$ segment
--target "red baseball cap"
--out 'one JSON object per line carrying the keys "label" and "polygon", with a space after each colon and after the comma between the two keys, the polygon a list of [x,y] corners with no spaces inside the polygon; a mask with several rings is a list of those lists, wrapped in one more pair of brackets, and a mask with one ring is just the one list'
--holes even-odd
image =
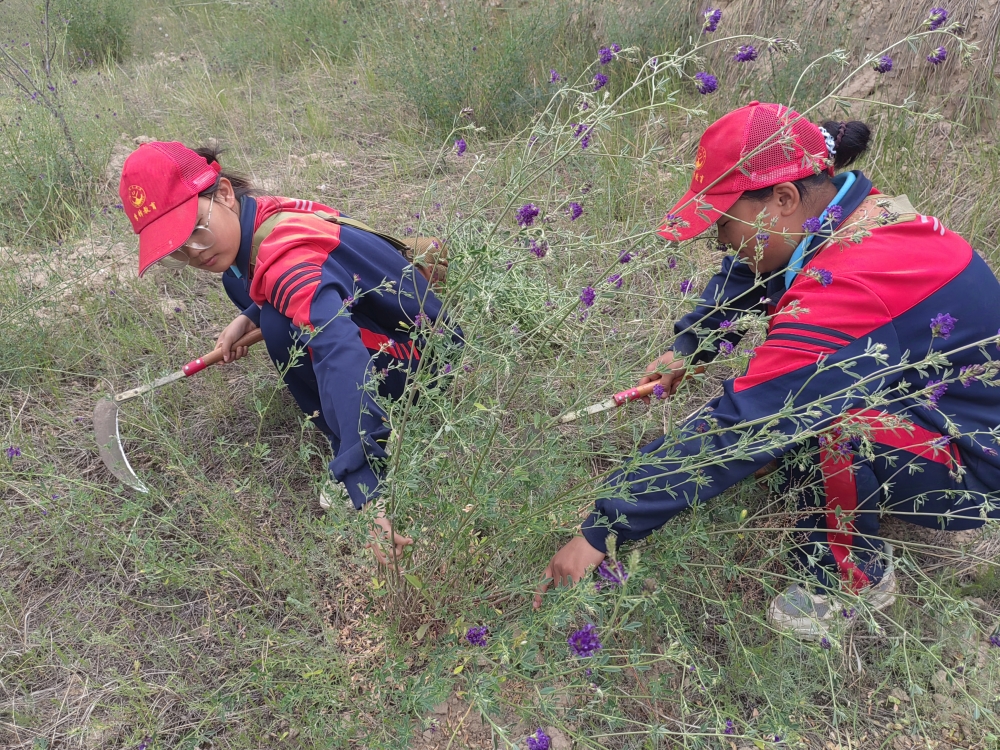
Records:
{"label": "red baseball cap", "polygon": [[209,188],[217,182],[221,168],[218,162],[210,164],[205,158],[178,142],[151,142],[142,145],[127,158],[122,170],[119,192],[125,212],[129,215],[135,233],[139,235],[139,277],[151,266],[182,246],[193,232],[197,218],[199,193]]}
{"label": "red baseball cap", "polygon": [[667,240],[683,241],[701,234],[735,203],[745,191],[760,189],[788,181],[794,181],[826,171],[832,175],[833,167],[825,138],[818,127],[787,107],[778,104],[754,102],[725,115],[707,128],[699,142],[690,189],[667,215],[658,233]]}

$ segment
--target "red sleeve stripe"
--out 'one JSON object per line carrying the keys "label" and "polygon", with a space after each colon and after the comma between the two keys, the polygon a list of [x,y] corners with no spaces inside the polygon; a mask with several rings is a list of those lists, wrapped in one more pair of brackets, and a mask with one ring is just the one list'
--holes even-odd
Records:
{"label": "red sleeve stripe", "polygon": [[847,344],[841,343],[835,343],[812,337],[798,335],[787,333],[779,333],[775,334],[771,334],[767,337],[767,341],[772,341],[776,340],[801,342],[831,351],[835,351],[842,348]]}
{"label": "red sleeve stripe", "polygon": [[287,292],[287,294],[283,293],[283,299],[275,306],[282,314],[287,316],[287,309],[298,292],[309,285],[318,285],[319,281],[321,277],[321,273],[317,272],[304,277],[296,286],[291,287],[292,280],[286,285],[286,289],[290,288]]}
{"label": "red sleeve stripe", "polygon": [[320,274],[321,270],[318,266],[308,263],[302,263],[285,271],[278,279],[272,287],[271,300],[275,307],[281,307],[288,302],[286,292],[298,281],[306,276]]}
{"label": "red sleeve stripe", "polygon": [[780,322],[774,324],[771,328],[771,332],[781,329],[787,328],[811,332],[832,339],[844,341],[846,343],[851,343],[857,339],[842,332],[831,328],[796,322]]}

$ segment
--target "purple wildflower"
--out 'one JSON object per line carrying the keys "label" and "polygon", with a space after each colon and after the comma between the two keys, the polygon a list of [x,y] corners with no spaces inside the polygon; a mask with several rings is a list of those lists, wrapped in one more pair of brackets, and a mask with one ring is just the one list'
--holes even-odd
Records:
{"label": "purple wildflower", "polygon": [[21,457],[22,453],[20,448],[15,446],[10,446],[5,451],[6,455],[9,460],[13,460],[14,458]]}
{"label": "purple wildflower", "polygon": [[550,69],[550,83],[555,83],[561,81],[562,77],[555,69]]}
{"label": "purple wildflower", "polygon": [[680,286],[680,290],[682,294],[687,294],[691,292],[694,287],[694,281],[690,279],[686,279],[681,282]]}
{"label": "purple wildflower", "polygon": [[765,248],[768,246],[770,235],[768,232],[759,231],[756,235],[756,242],[760,245]]}
{"label": "purple wildflower", "polygon": [[843,208],[839,205],[832,205],[826,211],[826,223],[831,224],[835,224],[840,222],[843,216]]}
{"label": "purple wildflower", "polygon": [[694,77],[697,83],[697,88],[700,94],[705,95],[712,93],[718,89],[718,80],[715,76],[705,72],[697,72]]}
{"label": "purple wildflower", "polygon": [[830,285],[833,280],[833,273],[824,269],[814,268],[806,271],[806,274],[818,282],[825,287]]}
{"label": "purple wildflower", "polygon": [[414,324],[416,328],[421,328],[430,325],[431,321],[429,317],[423,312],[419,312],[415,317]]}
{"label": "purple wildflower", "polygon": [[657,399],[663,399],[666,394],[665,388],[660,383],[656,383],[652,390],[652,395]]}
{"label": "purple wildflower", "polygon": [[136,750],[147,750],[147,749],[151,743],[152,738],[147,735],[137,747]]}
{"label": "purple wildflower", "polygon": [[883,74],[893,70],[893,61],[891,57],[887,55],[883,55],[877,60],[873,62],[872,67],[878,73]]}
{"label": "purple wildflower", "polygon": [[548,249],[547,241],[532,239],[530,244],[529,251],[539,259],[545,257]]}
{"label": "purple wildflower", "polygon": [[814,234],[819,232],[821,228],[821,221],[819,217],[811,217],[802,224],[803,231],[809,234]]}
{"label": "purple wildflower", "polygon": [[820,639],[820,646],[825,650],[830,650],[831,646],[831,643],[828,637],[825,636]]}
{"label": "purple wildflower", "polygon": [[570,650],[575,656],[583,658],[592,656],[602,648],[595,626],[589,623],[581,629],[571,634],[567,640]]}
{"label": "purple wildflower", "polygon": [[731,321],[727,320],[723,320],[718,327],[722,330],[726,330],[731,329],[735,324]]}
{"label": "purple wildflower", "polygon": [[404,235],[408,235],[413,234],[414,230],[412,226],[408,226],[404,228]]}
{"label": "purple wildflower", "polygon": [[623,585],[629,576],[622,561],[611,561],[605,560],[597,567],[596,573],[604,580],[597,584],[598,589],[605,587],[614,588]]}
{"label": "purple wildflower", "polygon": [[532,225],[536,217],[539,215],[540,211],[532,202],[521,207],[515,214],[515,219],[521,227],[527,227]]}
{"label": "purple wildflower", "polygon": [[728,341],[724,340],[719,343],[719,351],[725,356],[731,355],[734,350],[734,344]]}
{"label": "purple wildflower", "polygon": [[580,204],[572,201],[569,205],[570,217],[571,221],[575,221],[577,219],[581,216],[583,212],[583,208]]}
{"label": "purple wildflower", "polygon": [[460,138],[455,141],[455,146],[456,152],[458,156],[462,156],[467,149],[467,142],[462,138]]}
{"label": "purple wildflower", "polygon": [[593,306],[596,296],[596,292],[594,288],[590,286],[586,286],[582,291],[579,298],[582,303],[587,307]]}
{"label": "purple wildflower", "polygon": [[676,268],[677,264],[677,259],[673,257],[669,257],[667,263],[668,268],[672,270]]}
{"label": "purple wildflower", "polygon": [[930,320],[930,326],[933,337],[940,337],[944,339],[949,338],[957,320],[947,313],[940,313]]}
{"label": "purple wildflower", "polygon": [[961,367],[959,375],[959,380],[966,389],[974,383],[978,382],[981,377],[986,371],[985,367],[980,364],[974,364]]}
{"label": "purple wildflower", "polygon": [[935,30],[944,24],[948,20],[949,13],[944,7],[932,7],[929,13],[929,16],[924,23],[931,31]]}
{"label": "purple wildflower", "polygon": [[932,54],[927,56],[926,60],[933,65],[937,65],[945,61],[947,56],[947,49],[940,45]]}
{"label": "purple wildflower", "polygon": [[715,32],[722,17],[722,10],[717,8],[709,8],[703,12],[704,21],[702,33],[710,33]]}
{"label": "purple wildflower", "polygon": [[857,613],[855,607],[848,608],[842,608],[842,613],[841,611],[842,616],[846,619],[851,619],[855,617]]}
{"label": "purple wildflower", "polygon": [[1000,634],[996,633],[991,635],[989,641],[992,646],[1000,648]]}
{"label": "purple wildflower", "polygon": [[927,388],[931,388],[931,390],[928,396],[928,404],[930,408],[937,408],[939,400],[941,399],[948,389],[948,385],[938,380],[928,381]]}
{"label": "purple wildflower", "polygon": [[580,142],[580,146],[582,150],[588,149],[591,136],[589,132],[585,135],[584,135]]}
{"label": "purple wildflower", "polygon": [[526,742],[528,750],[549,750],[550,746],[550,739],[545,733],[542,728],[538,728],[534,734],[527,737]]}
{"label": "purple wildflower", "polygon": [[446,375],[450,373],[452,369],[452,365],[450,363],[446,363],[443,368],[442,372]]}
{"label": "purple wildflower", "polygon": [[487,646],[488,626],[479,626],[477,627],[471,627],[468,629],[465,637],[468,643],[473,646],[483,647]]}
{"label": "purple wildflower", "polygon": [[735,723],[732,719],[727,719],[723,733],[727,735],[731,735],[735,733],[736,730]]}
{"label": "purple wildflower", "polygon": [[986,454],[990,456],[997,457],[998,453],[995,449],[988,447],[982,447],[982,451]]}
{"label": "purple wildflower", "polygon": [[598,53],[599,57],[599,61],[601,65],[606,65],[613,61],[614,57],[614,54],[610,48],[601,48]]}
{"label": "purple wildflower", "polygon": [[633,256],[627,251],[623,251],[619,256],[618,261],[622,264],[627,264],[632,260]]}
{"label": "purple wildflower", "polygon": [[621,288],[623,282],[621,274],[616,273],[610,276],[607,280],[609,284],[613,284],[617,288]]}
{"label": "purple wildflower", "polygon": [[736,55],[734,55],[733,59],[738,62],[750,62],[757,59],[757,50],[751,45],[741,45],[738,49]]}
{"label": "purple wildflower", "polygon": [[616,43],[612,43],[611,48],[612,52],[616,53],[616,54],[620,52],[621,50],[621,46]]}
{"label": "purple wildflower", "polygon": [[594,91],[598,91],[608,84],[608,77],[601,73],[596,73],[593,79],[594,85]]}

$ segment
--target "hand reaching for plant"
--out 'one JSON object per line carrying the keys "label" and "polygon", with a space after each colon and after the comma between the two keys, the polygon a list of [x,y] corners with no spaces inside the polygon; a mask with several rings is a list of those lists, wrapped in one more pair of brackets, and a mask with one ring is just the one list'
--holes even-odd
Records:
{"label": "hand reaching for plant", "polygon": [[[397,565],[403,554],[405,547],[412,545],[413,539],[395,533],[388,518],[381,512],[374,522],[374,526],[370,531],[371,541],[365,547],[372,549],[379,563],[384,566],[390,566],[390,556],[393,565]],[[387,555],[382,548],[389,539],[395,548]]]}
{"label": "hand reaching for plant", "polygon": [[[685,365],[685,360],[679,357],[671,350],[662,355],[649,364],[646,368],[647,375],[640,380],[638,384],[640,386],[659,380],[663,388],[663,393],[660,398],[673,396],[682,381]],[[644,396],[643,401],[648,404],[650,400]]]}
{"label": "hand reaching for plant", "polygon": [[[605,559],[605,554],[591,546],[583,536],[577,536],[559,550],[551,559],[543,574],[543,581],[536,590],[533,607],[538,610],[541,606],[542,596],[551,585],[573,585],[580,582],[590,570],[597,567]],[[551,579],[547,583],[544,579]]]}

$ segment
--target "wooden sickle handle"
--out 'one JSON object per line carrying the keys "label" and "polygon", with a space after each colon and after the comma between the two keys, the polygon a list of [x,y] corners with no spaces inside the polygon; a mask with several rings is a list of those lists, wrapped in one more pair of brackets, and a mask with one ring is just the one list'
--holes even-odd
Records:
{"label": "wooden sickle handle", "polygon": [[[662,377],[662,373],[651,373],[658,376],[657,380],[614,394],[612,398],[618,406],[624,405],[626,403],[652,395],[657,385],[663,385],[660,381]],[[678,384],[691,375],[692,370],[685,369],[672,377],[678,377]],[[694,374],[699,375],[705,373],[705,368],[702,364],[693,369]]]}
{"label": "wooden sickle handle", "polygon": [[[220,349],[214,349],[213,351],[183,366],[182,371],[185,376],[190,376],[206,368],[219,362],[223,359],[225,352]],[[242,336],[233,346],[234,350],[243,346],[250,346],[264,339],[262,331],[259,327]]]}

